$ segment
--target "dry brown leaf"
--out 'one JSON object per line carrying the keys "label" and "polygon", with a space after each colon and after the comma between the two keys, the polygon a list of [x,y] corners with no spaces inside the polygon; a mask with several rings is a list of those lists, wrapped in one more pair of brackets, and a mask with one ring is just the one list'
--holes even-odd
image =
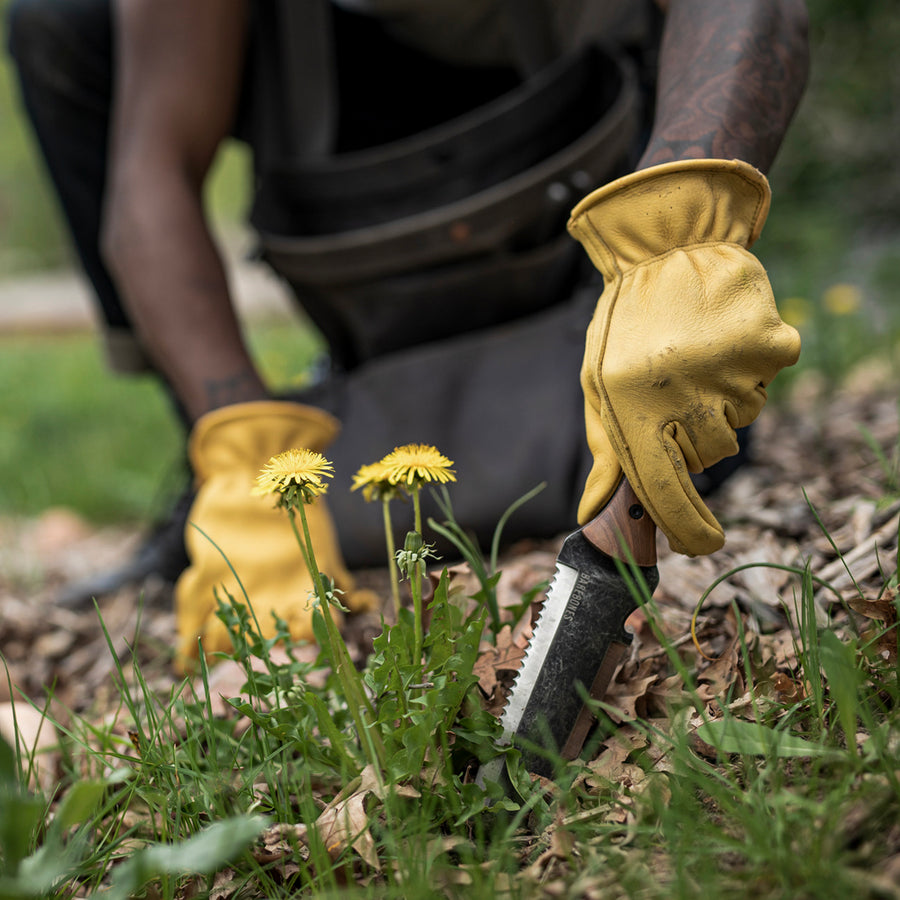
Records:
{"label": "dry brown leaf", "polygon": [[797,640],[790,630],[784,629],[768,635],[760,635],[757,644],[761,657],[761,666],[767,666],[770,659],[776,669],[791,672],[796,671],[799,665],[797,654]]}
{"label": "dry brown leaf", "polygon": [[769,680],[775,699],[781,704],[788,705],[798,702],[806,697],[806,692],[803,684],[799,682],[782,672],[775,672]]}
{"label": "dry brown leaf", "polygon": [[[313,825],[331,857],[336,858],[350,846],[369,865],[380,872],[381,866],[375,847],[375,842],[368,828],[371,817],[366,806],[370,798],[384,800],[386,787],[371,764],[366,766],[355,781],[357,786],[351,793],[345,791],[326,806]],[[420,792],[408,785],[391,785],[390,789],[393,793],[413,799],[419,798]]]}
{"label": "dry brown leaf", "polygon": [[616,781],[618,775],[632,751],[633,747],[626,741],[618,741],[612,738],[604,746],[604,750],[595,757],[588,765],[589,770],[594,774],[608,781]]}
{"label": "dry brown leaf", "polygon": [[666,715],[672,709],[676,709],[686,705],[692,700],[684,688],[684,683],[680,675],[676,674],[664,679],[658,679],[647,688],[647,717]]}
{"label": "dry brown leaf", "polygon": [[[216,873],[213,882],[213,886],[209,893],[209,900],[231,900],[242,888],[246,883],[246,877],[236,878],[234,870],[230,868],[226,868]],[[198,878],[196,888],[200,887]]]}
{"label": "dry brown leaf", "polygon": [[867,618],[877,620],[888,626],[897,623],[896,594],[895,589],[888,589],[876,598],[858,597],[853,597],[848,600],[848,604],[854,611]]}
{"label": "dry brown leaf", "polygon": [[371,787],[361,787],[347,797],[328,805],[315,822],[315,828],[328,853],[333,859],[337,859],[348,847],[352,847],[368,865],[380,871],[380,862],[377,856],[374,840],[369,830],[369,817],[366,810],[366,801],[373,793]]}
{"label": "dry brown leaf", "polygon": [[876,627],[871,628],[866,631],[864,638],[871,643],[872,652],[890,665],[896,664],[898,658],[896,628],[898,620],[896,604],[896,591],[892,588],[886,590],[875,599],[855,598],[848,601],[852,610],[880,624]]}
{"label": "dry brown leaf", "polygon": [[638,671],[624,680],[613,679],[609,686],[603,699],[605,704],[614,708],[606,712],[614,722],[619,722],[643,718],[647,715],[646,701],[650,688],[658,682],[659,676],[652,664],[643,664]]}
{"label": "dry brown leaf", "polygon": [[734,624],[734,611],[729,609],[727,615],[733,636],[723,653],[697,676],[698,686],[698,694],[702,700],[707,701],[722,697],[733,687],[743,693],[744,681],[741,666],[741,640],[740,633]]}
{"label": "dry brown leaf", "polygon": [[473,672],[479,679],[479,684],[486,697],[492,697],[498,683],[504,683],[509,680],[501,676],[500,672],[514,672],[518,670],[527,651],[515,642],[511,626],[507,625],[503,627],[497,635],[495,645],[490,647],[480,655],[473,668]]}
{"label": "dry brown leaf", "polygon": [[569,860],[572,856],[575,848],[575,843],[569,831],[563,826],[564,816],[562,808],[557,811],[555,822],[544,832],[542,839],[548,841],[548,846],[527,869],[527,875],[537,880],[546,879],[559,863]]}
{"label": "dry brown leaf", "polygon": [[718,752],[716,748],[702,739],[697,732],[697,728],[710,719],[708,710],[705,717],[694,713],[689,719],[687,728],[688,740],[690,748],[700,756],[710,760],[716,760],[718,757]]}
{"label": "dry brown leaf", "polygon": [[308,830],[306,825],[302,823],[289,824],[285,823],[277,823],[266,828],[252,851],[253,857],[259,862],[265,864],[292,857],[299,853],[303,859],[308,858]]}

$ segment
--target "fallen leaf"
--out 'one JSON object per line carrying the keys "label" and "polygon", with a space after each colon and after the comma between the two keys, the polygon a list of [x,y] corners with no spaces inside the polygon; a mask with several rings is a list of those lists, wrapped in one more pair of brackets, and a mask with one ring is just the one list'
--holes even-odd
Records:
{"label": "fallen leaf", "polygon": [[883,622],[887,625],[893,625],[897,620],[896,593],[895,589],[887,589],[876,598],[858,597],[850,598],[847,602],[851,609],[867,618]]}
{"label": "fallen leaf", "polygon": [[769,684],[777,701],[783,704],[788,705],[798,702],[806,697],[806,692],[802,684],[784,673],[775,671],[769,680]]}
{"label": "fallen leaf", "polygon": [[266,828],[260,837],[258,844],[252,850],[253,857],[259,862],[264,864],[295,856],[299,852],[303,859],[308,858],[308,830],[306,825],[302,823],[289,824],[285,823],[276,823]]}
{"label": "fallen leaf", "polygon": [[369,818],[366,809],[366,802],[369,796],[374,796],[379,786],[379,781],[373,768],[370,764],[360,774],[357,788],[346,796],[340,795],[322,811],[315,823],[316,830],[330,856],[335,860],[347,847],[351,847],[373,868],[380,869],[380,864],[375,851],[375,843],[368,828]]}
{"label": "fallen leaf", "polygon": [[647,715],[646,698],[651,687],[659,682],[659,676],[652,663],[641,664],[638,672],[623,680],[616,678],[610,683],[603,702],[614,709],[607,709],[607,713],[613,721],[619,722],[643,718]]}
{"label": "fallen leaf", "polygon": [[518,645],[514,640],[511,626],[507,625],[498,632],[495,645],[490,647],[479,656],[473,668],[473,672],[479,678],[479,685],[485,696],[492,697],[499,682],[507,681],[499,674],[503,672],[515,672],[519,669],[526,654],[526,649]]}
{"label": "fallen leaf", "polygon": [[735,624],[735,617],[733,609],[728,609],[727,616],[733,636],[731,640],[723,652],[697,676],[698,686],[698,694],[702,700],[707,701],[722,697],[733,687],[743,694],[744,687],[741,669],[741,635]]}

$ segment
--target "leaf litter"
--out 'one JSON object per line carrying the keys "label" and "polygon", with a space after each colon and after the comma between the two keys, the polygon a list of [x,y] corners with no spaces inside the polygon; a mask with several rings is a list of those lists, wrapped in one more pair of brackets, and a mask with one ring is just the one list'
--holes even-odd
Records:
{"label": "leaf litter", "polygon": [[[565,812],[541,834],[528,841],[522,872],[551,895],[577,871],[579,853],[568,829],[585,819],[617,832],[624,853],[641,803],[665,793],[672,734],[681,733],[700,757],[718,760],[723,740],[731,752],[772,752],[780,759],[801,756],[810,749],[784,732],[776,745],[757,747],[752,729],[762,711],[779,717],[809,695],[797,647],[802,571],[818,577],[814,615],[842,638],[870,644],[885,665],[897,665],[896,590],[885,583],[896,570],[900,498],[891,494],[896,474],[886,470],[885,461],[897,465],[898,407],[893,390],[851,386],[830,397],[808,397],[801,388],[779,409],[769,408],[753,428],[753,464],[744,467],[708,502],[727,530],[727,544],[714,556],[692,559],[673,554],[659,541],[660,580],[652,619],[641,609],[628,620],[635,639],[604,700],[603,709],[612,729],[595,745],[578,782],[596,805]],[[113,724],[124,734],[111,644],[120,664],[135,654],[148,687],[165,695],[177,683],[168,663],[175,623],[166,586],[152,580],[100,600],[98,607],[107,635],[100,629],[96,610],[74,611],[55,606],[55,595],[66,582],[121,561],[141,539],[133,528],[92,528],[68,510],[50,510],[35,520],[0,519],[0,646],[10,679],[0,681],[0,703],[28,697],[41,709],[50,691],[50,717],[64,725],[73,714]],[[498,715],[524,653],[562,538],[525,541],[507,549],[500,561],[499,603],[506,610],[520,604],[524,591],[536,590],[532,616],[501,628],[494,643],[485,642],[475,668],[483,704]],[[382,865],[369,827],[380,801],[377,782],[363,778],[323,806],[315,822],[272,824],[254,846],[260,862],[280,862],[289,876],[308,847],[310,828],[337,856],[351,848],[372,872]],[[357,663],[364,659],[381,627],[378,613],[350,618],[346,638]],[[900,885],[900,837],[882,848],[878,883]],[[386,571],[358,572],[361,586],[376,589],[388,606],[391,591]],[[212,896],[231,898],[245,883],[224,869],[217,877]],[[465,596],[477,587],[464,564],[449,569],[455,592]],[[748,726],[726,735],[715,733],[726,709]],[[696,648],[689,631],[698,598],[719,578],[696,617]],[[670,715],[688,700],[701,704],[705,715]],[[611,889],[605,878],[584,876],[585,892]],[[673,667],[672,650],[694,677],[690,687]],[[228,668],[213,669],[213,680],[228,694]],[[868,832],[870,822],[847,824],[847,829]],[[663,853],[653,864],[666,872],[670,864]],[[865,821],[866,807],[861,799],[853,814]],[[857,738],[863,745],[874,738],[864,731]],[[42,784],[47,778],[47,760],[41,766]]]}

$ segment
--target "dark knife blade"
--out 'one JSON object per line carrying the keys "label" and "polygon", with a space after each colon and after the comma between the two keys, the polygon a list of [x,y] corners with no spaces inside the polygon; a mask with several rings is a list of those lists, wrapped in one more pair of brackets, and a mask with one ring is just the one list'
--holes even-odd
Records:
{"label": "dark knife blade", "polygon": [[[556,573],[534,628],[532,639],[501,718],[505,740],[519,747],[525,767],[531,772],[551,778],[554,764],[541,750],[573,760],[581,751],[593,723],[593,716],[583,699],[586,690],[592,698],[601,700],[633,637],[623,626],[638,604],[620,567],[634,564],[652,593],[659,580],[656,566],[655,525],[624,477],[609,502],[592,521],[566,538],[557,559]],[[481,783],[487,780],[502,781],[503,757],[483,764],[476,779]]]}

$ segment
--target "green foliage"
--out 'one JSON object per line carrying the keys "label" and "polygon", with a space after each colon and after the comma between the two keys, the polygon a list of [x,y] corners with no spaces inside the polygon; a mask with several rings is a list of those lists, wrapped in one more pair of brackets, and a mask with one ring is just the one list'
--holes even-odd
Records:
{"label": "green foliage", "polygon": [[[428,789],[428,806],[436,819],[430,826],[438,829],[453,821],[463,827],[461,798],[472,794],[473,786],[463,786],[460,775],[469,761],[495,754],[500,725],[471,698],[476,677],[472,674],[484,628],[485,613],[465,616],[463,610],[450,600],[446,571],[436,586],[429,608],[430,622],[422,659],[415,661],[416,629],[413,612],[402,608],[396,625],[386,625],[374,643],[374,650],[360,674],[374,713],[366,728],[384,749],[384,771],[378,774],[390,785]],[[338,671],[332,665],[324,684],[318,685],[306,680],[310,667],[291,660],[275,663],[270,654],[270,642],[261,640],[236,604],[222,604],[219,615],[232,631],[236,658],[247,672],[246,697],[231,698],[230,705],[277,745],[295,753],[291,777],[343,785],[362,775],[373,763]],[[328,649],[323,650],[314,668],[320,672],[330,661]],[[264,674],[257,672],[252,660],[263,663]],[[268,812],[283,815],[285,811],[273,808]],[[329,647],[327,637],[320,644]]]}
{"label": "green foliage", "polygon": [[737,754],[747,756],[760,756],[772,759],[795,758],[812,758],[826,756],[835,756],[834,751],[784,730],[770,727],[757,722],[750,722],[734,718],[729,717],[705,722],[698,726],[696,735],[724,754]]}
{"label": "green foliage", "polygon": [[895,99],[900,89],[900,74],[893,62],[900,37],[900,25],[893,0],[807,0],[810,18],[811,69],[807,91],[777,164],[777,196],[782,195],[785,203],[808,209],[824,228],[836,232],[892,227],[896,231],[900,206],[900,175],[895,164],[893,136],[900,124]]}
{"label": "green foliage", "polygon": [[107,786],[101,781],[84,779],[73,785],[58,804],[52,819],[47,821],[48,802],[26,789],[19,747],[14,749],[0,737],[0,897],[4,900],[28,900],[50,896],[81,869],[88,855],[92,821],[102,807]]}

